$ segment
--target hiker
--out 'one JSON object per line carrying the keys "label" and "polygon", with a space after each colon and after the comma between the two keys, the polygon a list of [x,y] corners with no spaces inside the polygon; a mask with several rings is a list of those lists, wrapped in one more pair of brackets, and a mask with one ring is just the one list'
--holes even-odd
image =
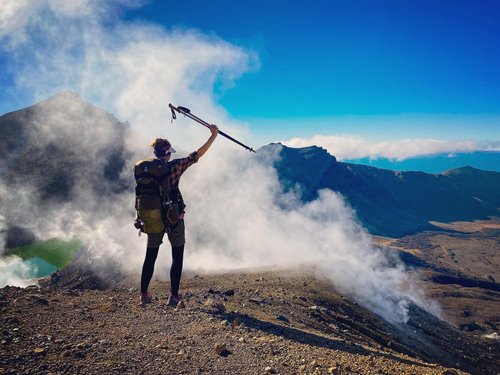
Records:
{"label": "hiker", "polygon": [[185,240],[185,227],[184,223],[185,205],[179,187],[179,181],[181,176],[187,168],[198,161],[207,151],[214,141],[218,134],[218,127],[210,124],[209,128],[211,135],[207,141],[196,151],[184,158],[176,159],[170,161],[171,154],[175,152],[168,140],[164,138],[157,138],[151,143],[155,157],[154,162],[159,163],[169,171],[168,179],[170,192],[169,197],[173,204],[177,209],[173,216],[178,215],[173,221],[173,224],[169,223],[170,219],[170,211],[167,213],[163,212],[163,222],[164,228],[157,233],[150,233],[146,230],[147,236],[147,246],[145,260],[142,268],[141,283],[141,304],[152,303],[152,295],[147,291],[154,271],[154,265],[166,231],[171,246],[172,254],[172,262],[170,272],[171,292],[167,304],[171,306],[176,306],[182,297],[179,293],[179,289],[182,271]]}

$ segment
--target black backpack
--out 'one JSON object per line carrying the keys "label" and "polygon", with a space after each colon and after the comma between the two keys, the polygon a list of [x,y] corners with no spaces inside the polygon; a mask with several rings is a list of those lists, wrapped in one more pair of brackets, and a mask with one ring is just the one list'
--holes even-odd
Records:
{"label": "black backpack", "polygon": [[136,228],[146,233],[161,233],[169,225],[175,224],[178,220],[178,210],[177,205],[172,202],[170,198],[171,191],[170,182],[170,169],[167,163],[161,160],[154,158],[138,161],[134,167],[134,176],[136,181],[135,196],[136,219],[134,224]]}

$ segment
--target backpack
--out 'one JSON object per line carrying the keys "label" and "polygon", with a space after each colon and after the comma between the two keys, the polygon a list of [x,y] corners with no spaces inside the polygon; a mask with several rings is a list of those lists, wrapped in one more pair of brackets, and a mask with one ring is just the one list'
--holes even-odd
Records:
{"label": "backpack", "polygon": [[134,167],[134,176],[136,181],[135,196],[136,219],[134,224],[136,228],[145,233],[160,233],[165,230],[167,224],[175,224],[178,220],[178,210],[172,203],[169,197],[171,192],[170,181],[170,169],[167,163],[155,158],[151,158],[137,162]]}

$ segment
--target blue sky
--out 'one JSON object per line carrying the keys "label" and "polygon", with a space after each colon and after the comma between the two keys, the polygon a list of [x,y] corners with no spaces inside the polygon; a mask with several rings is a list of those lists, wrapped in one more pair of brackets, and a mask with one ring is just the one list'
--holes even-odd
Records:
{"label": "blue sky", "polygon": [[260,69],[241,78],[235,88],[221,93],[220,102],[236,117],[278,118],[345,115],[390,115],[406,113],[425,114],[498,114],[500,110],[500,43],[500,4],[496,1],[426,1],[376,0],[263,1],[202,0],[198,1],[156,1],[145,7],[127,14],[130,19],[145,18],[168,26],[175,25],[196,28],[206,33],[212,33],[257,52],[261,62]]}
{"label": "blue sky", "polygon": [[[112,29],[116,23],[154,25],[168,32],[179,30],[194,30],[208,38],[214,37],[242,49],[252,58],[236,80],[216,79],[212,87],[214,100],[235,119],[247,122],[260,143],[299,138],[306,144],[315,136],[350,135],[361,136],[371,143],[402,139],[416,139],[490,141],[496,144],[500,139],[500,21],[500,3],[494,0],[414,1],[388,0],[319,0],[315,1],[279,0],[228,0],[138,1],[135,6],[129,7],[135,0],[115,0],[118,4],[104,21],[105,27]],[[30,104],[31,97],[9,73],[13,66],[9,50],[0,49],[0,68],[7,67],[1,77],[0,109],[2,113]],[[93,3],[94,9],[99,2],[82,0],[79,3]],[[186,44],[180,48],[188,50],[193,46]]]}

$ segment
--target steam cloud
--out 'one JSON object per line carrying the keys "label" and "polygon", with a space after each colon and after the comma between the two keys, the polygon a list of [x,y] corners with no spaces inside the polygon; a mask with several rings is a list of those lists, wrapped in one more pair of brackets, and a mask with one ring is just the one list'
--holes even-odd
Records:
{"label": "steam cloud", "polygon": [[[214,37],[209,37],[192,30],[166,30],[155,25],[118,23],[105,27],[101,2],[85,1],[85,12],[68,11],[75,8],[57,8],[64,2],[44,1],[20,24],[13,21],[24,8],[12,0],[9,15],[0,14],[0,30],[12,53],[11,70],[20,92],[33,93],[35,99],[69,88],[130,122],[132,126],[125,131],[127,148],[131,153],[129,163],[120,173],[130,176],[132,161],[149,155],[148,141],[155,136],[167,136],[182,156],[196,149],[208,138],[209,132],[181,117],[171,126],[167,106],[169,101],[191,107],[193,112],[222,125],[228,132],[246,140],[252,136],[245,124],[236,123],[215,102],[213,95],[214,82],[222,80],[229,84],[245,72],[258,66],[258,60],[252,52]],[[282,194],[273,162],[279,156],[279,146],[268,148],[254,157],[223,139],[218,139],[207,155],[185,173],[181,181],[181,188],[188,205],[186,220],[187,227],[186,268],[212,270],[267,266],[278,267],[298,266],[303,269],[313,266],[339,290],[388,320],[399,322],[408,320],[408,300],[421,301],[419,292],[404,288],[415,283],[406,272],[371,244],[370,235],[355,221],[355,214],[338,194],[323,190],[316,201],[303,205],[294,193]],[[107,199],[98,194],[89,176],[104,169],[102,155],[113,143],[113,133],[108,129],[116,129],[116,120],[77,106],[74,95],[66,95],[48,103],[49,110],[43,114],[44,135],[37,134],[37,142],[45,142],[50,139],[70,145],[88,167],[89,174],[75,178],[70,202],[40,207],[35,186],[17,190],[16,197],[1,195],[2,202],[18,202],[1,207],[22,224],[28,225],[42,238],[78,236],[97,260],[111,258],[121,262],[125,270],[138,273],[144,255],[145,237],[138,238],[132,226],[133,216],[132,180],[130,190]],[[169,252],[164,244],[156,269],[167,268]],[[75,116],[64,117],[64,108],[71,108]],[[24,38],[13,38],[14,32],[19,32],[21,24]],[[4,259],[1,270],[16,261]],[[14,281],[2,279],[2,285]]]}

